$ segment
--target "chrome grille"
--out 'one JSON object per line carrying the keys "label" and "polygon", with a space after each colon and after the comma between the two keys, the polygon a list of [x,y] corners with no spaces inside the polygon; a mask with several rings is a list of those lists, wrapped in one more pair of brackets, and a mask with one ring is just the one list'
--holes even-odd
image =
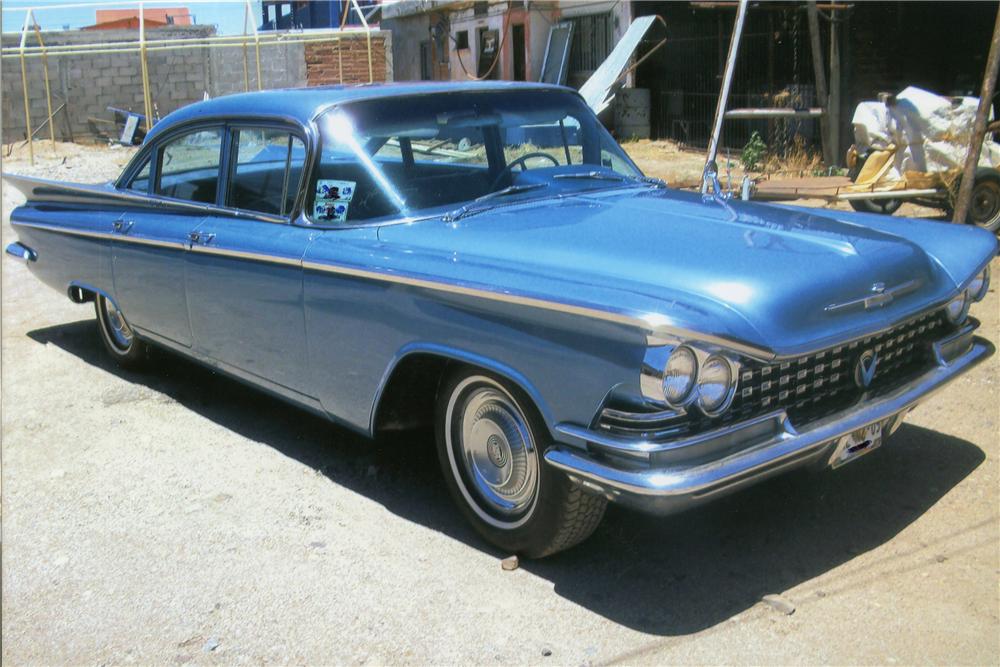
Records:
{"label": "chrome grille", "polygon": [[879,360],[873,380],[867,391],[877,394],[906,381],[933,363],[932,343],[948,334],[951,328],[940,311],[920,316],[874,336],[798,358],[774,363],[744,362],[732,407],[717,418],[706,417],[693,408],[686,415],[678,416],[671,411],[640,412],[605,409],[598,418],[598,428],[618,435],[651,439],[667,439],[694,433],[750,418],[781,408],[786,410],[793,425],[800,426],[843,409],[860,398],[865,391],[855,383],[854,374],[860,355],[866,350],[876,350]]}

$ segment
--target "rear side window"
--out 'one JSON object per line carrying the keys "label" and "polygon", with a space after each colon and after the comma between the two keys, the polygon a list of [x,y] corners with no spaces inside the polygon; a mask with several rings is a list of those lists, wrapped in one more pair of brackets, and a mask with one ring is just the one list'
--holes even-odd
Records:
{"label": "rear side window", "polygon": [[287,131],[267,128],[241,128],[235,130],[233,170],[226,202],[227,206],[263,213],[283,216],[289,214],[293,208],[305,161],[305,146],[301,139]]}
{"label": "rear side window", "polygon": [[158,182],[155,192],[164,196],[196,202],[211,204],[215,204],[218,185],[223,133],[222,128],[213,128],[185,134],[166,143],[160,150],[160,165]]}

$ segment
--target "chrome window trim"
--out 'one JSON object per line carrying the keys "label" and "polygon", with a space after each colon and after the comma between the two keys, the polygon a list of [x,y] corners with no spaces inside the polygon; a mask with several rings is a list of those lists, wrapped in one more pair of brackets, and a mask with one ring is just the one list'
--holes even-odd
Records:
{"label": "chrome window trim", "polygon": [[[311,177],[316,156],[316,131],[313,123],[304,124],[294,117],[276,114],[235,115],[213,114],[183,121],[159,132],[147,137],[147,141],[126,166],[117,179],[111,181],[114,191],[106,194],[113,198],[116,193],[123,198],[133,197],[133,201],[148,201],[154,204],[179,206],[232,216],[282,224],[295,224],[302,211],[304,203],[305,184]],[[195,131],[202,126],[206,128],[220,126],[224,129],[224,144],[230,140],[230,126],[245,126],[254,127],[269,126],[287,129],[304,141],[306,152],[302,178],[292,211],[286,216],[277,216],[240,209],[167,197],[152,193],[153,178],[158,166],[154,159],[149,193],[140,195],[129,192],[125,184],[131,181],[135,172],[141,167],[145,158],[153,159],[163,143],[190,131]],[[223,153],[220,164],[220,186],[224,184],[224,174],[228,169],[228,155],[224,145]]]}

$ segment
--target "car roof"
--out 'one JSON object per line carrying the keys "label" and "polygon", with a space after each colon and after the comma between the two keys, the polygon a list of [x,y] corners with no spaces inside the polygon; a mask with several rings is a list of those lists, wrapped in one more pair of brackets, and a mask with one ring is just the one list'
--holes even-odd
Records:
{"label": "car roof", "polygon": [[279,89],[227,95],[185,106],[171,113],[156,124],[146,138],[146,142],[174,126],[197,117],[244,117],[256,114],[264,116],[282,117],[306,124],[323,108],[339,103],[415,95],[487,91],[551,91],[576,92],[569,88],[547,84],[505,81],[476,81],[472,82],[414,82],[383,84],[340,85]]}

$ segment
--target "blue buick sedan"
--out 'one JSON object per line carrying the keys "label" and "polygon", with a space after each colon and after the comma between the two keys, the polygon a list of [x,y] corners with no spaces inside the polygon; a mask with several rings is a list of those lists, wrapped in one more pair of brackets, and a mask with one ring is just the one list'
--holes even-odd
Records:
{"label": "blue buick sedan", "polygon": [[298,89],[234,95],[187,106],[159,122],[116,182],[93,187],[7,175],[28,200],[10,216],[19,241],[6,248],[44,282],[79,303],[93,302],[103,346],[123,366],[139,366],[151,345],[169,349],[364,434],[433,424],[443,476],[460,510],[487,540],[509,551],[537,558],[568,548],[592,534],[610,500],[655,513],[676,512],[797,467],[838,467],[877,449],[920,401],[993,353],[968,309],[986,294],[997,238],[973,226],[738,202],[675,190],[643,175],[574,91],[555,86],[487,82]]}

